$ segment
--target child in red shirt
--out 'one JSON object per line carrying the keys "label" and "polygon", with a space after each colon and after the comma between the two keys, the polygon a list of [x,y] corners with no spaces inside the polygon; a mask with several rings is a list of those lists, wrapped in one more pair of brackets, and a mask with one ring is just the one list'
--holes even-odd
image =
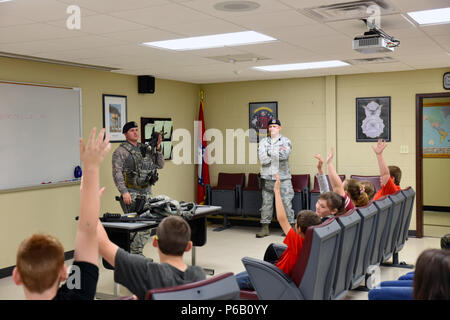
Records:
{"label": "child in red shirt", "polygon": [[282,254],[276,263],[277,267],[284,271],[287,275],[291,276],[292,271],[297,261],[302,249],[306,231],[309,226],[317,225],[323,222],[318,214],[309,210],[303,210],[298,213],[296,221],[295,230],[289,225],[281,198],[280,189],[280,181],[278,175],[275,175],[276,181],[274,187],[276,209],[277,219],[283,231],[286,235],[283,243],[287,245],[287,249]]}
{"label": "child in red shirt", "polygon": [[[301,252],[306,231],[308,227],[320,224],[322,221],[318,214],[310,210],[303,210],[298,213],[296,220],[295,228],[292,228],[288,221],[281,197],[280,188],[280,181],[279,176],[275,174],[276,181],[274,187],[276,209],[277,219],[283,231],[286,235],[284,242],[287,246],[287,247],[275,264],[280,269],[290,276]],[[241,289],[254,290],[247,272],[245,271],[236,275],[236,279],[240,288]]]}
{"label": "child in red shirt", "polygon": [[382,187],[374,196],[373,200],[376,200],[384,196],[390,195],[395,193],[401,189],[400,185],[401,173],[401,169],[395,166],[387,166],[384,160],[383,155],[383,151],[387,146],[386,142],[379,138],[377,145],[372,147],[376,155],[380,171],[380,182]]}

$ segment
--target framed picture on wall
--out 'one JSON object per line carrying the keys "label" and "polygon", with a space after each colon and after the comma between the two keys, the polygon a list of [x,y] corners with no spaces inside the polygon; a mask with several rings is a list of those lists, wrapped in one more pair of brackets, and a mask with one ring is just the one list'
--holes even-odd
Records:
{"label": "framed picture on wall", "polygon": [[356,98],[356,142],[376,142],[380,138],[386,141],[391,141],[391,96],[387,96],[383,97]]}
{"label": "framed picture on wall", "polygon": [[127,121],[127,96],[103,94],[103,126],[106,130],[106,134],[110,134],[110,142],[121,142],[126,140],[124,135],[122,133],[122,129]]}
{"label": "framed picture on wall", "polygon": [[271,102],[249,102],[249,130],[250,128],[249,137],[249,141],[252,143],[257,143],[263,138],[267,136],[268,128],[268,124],[271,119],[278,119],[278,105],[276,101]]}
{"label": "framed picture on wall", "polygon": [[432,98],[423,98],[422,111],[423,126],[422,135],[423,157],[426,158],[450,158],[450,140],[449,136],[450,130],[450,97],[446,98],[442,98],[438,101]]}

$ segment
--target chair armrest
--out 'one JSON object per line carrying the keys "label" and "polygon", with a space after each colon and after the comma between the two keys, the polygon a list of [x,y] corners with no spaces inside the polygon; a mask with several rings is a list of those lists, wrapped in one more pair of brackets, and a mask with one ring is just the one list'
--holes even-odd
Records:
{"label": "chair armrest", "polygon": [[205,204],[207,205],[211,205],[211,189],[212,189],[210,184],[206,184],[205,187],[205,191],[206,195]]}
{"label": "chair armrest", "polygon": [[260,300],[301,300],[303,298],[298,288],[289,276],[287,275],[273,264],[257,259],[249,257],[245,257],[241,259]]}
{"label": "chair armrest", "polygon": [[304,203],[303,204],[305,209],[309,209],[309,195],[310,191],[308,187],[305,186],[303,189],[304,201]]}
{"label": "chair armrest", "polygon": [[237,208],[239,213],[241,213],[242,205],[242,198],[243,189],[241,185],[236,185],[235,192],[236,198],[235,196],[236,202],[236,208]]}

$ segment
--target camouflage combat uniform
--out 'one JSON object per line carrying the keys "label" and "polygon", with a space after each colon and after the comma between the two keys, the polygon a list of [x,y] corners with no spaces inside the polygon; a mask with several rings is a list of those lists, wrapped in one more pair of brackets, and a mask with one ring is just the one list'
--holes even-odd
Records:
{"label": "camouflage combat uniform", "polygon": [[[139,143],[135,146],[128,142],[123,142],[114,152],[112,158],[112,165],[113,177],[115,184],[121,195],[128,192],[130,193],[132,200],[132,204],[128,205],[121,201],[122,210],[126,213],[136,211],[136,200],[139,196],[145,199],[144,210],[148,210],[149,206],[148,202],[152,196],[151,187],[149,179],[152,173],[159,169],[163,168],[164,164],[164,158],[162,152],[151,153],[150,148],[143,144]],[[142,254],[143,248],[150,237],[151,229],[144,231],[132,234],[133,240],[130,246],[130,253]],[[141,150],[142,147],[146,148],[145,156],[142,155]]]}
{"label": "camouflage combat uniform", "polygon": [[[288,220],[291,225],[295,224],[294,213],[292,206],[292,202],[294,195],[289,164],[289,158],[292,148],[290,140],[280,134],[274,142],[270,136],[261,140],[258,147],[258,155],[261,165],[262,198],[261,217],[260,224],[270,224],[273,216],[274,189],[275,179],[274,174],[278,174],[280,178],[280,191],[282,200]],[[285,149],[280,151],[283,146]]]}

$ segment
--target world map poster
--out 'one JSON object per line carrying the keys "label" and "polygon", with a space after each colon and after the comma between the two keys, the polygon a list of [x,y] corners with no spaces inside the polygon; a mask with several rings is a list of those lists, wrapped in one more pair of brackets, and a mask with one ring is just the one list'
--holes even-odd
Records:
{"label": "world map poster", "polygon": [[446,103],[439,102],[441,103],[428,103],[423,105],[423,157],[450,157],[450,102]]}

